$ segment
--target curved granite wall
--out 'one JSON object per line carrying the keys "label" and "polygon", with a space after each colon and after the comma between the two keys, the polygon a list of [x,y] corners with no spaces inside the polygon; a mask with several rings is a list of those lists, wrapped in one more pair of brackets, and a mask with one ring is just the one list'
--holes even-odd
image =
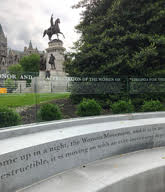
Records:
{"label": "curved granite wall", "polygon": [[[150,117],[145,118],[145,114],[141,115],[141,119],[137,118],[133,119],[130,115],[125,115],[127,120],[120,120],[120,118],[116,121],[112,121],[106,117],[99,117],[80,119],[76,120],[62,121],[47,123],[39,125],[31,125],[23,127],[18,127],[11,130],[13,135],[9,134],[10,130],[2,130],[1,134],[5,136],[5,134],[11,136],[5,138],[0,141],[0,191],[7,192],[13,191],[31,184],[63,171],[98,160],[117,155],[155,147],[165,146],[165,119],[162,114],[158,117],[157,113],[150,113]],[[26,131],[29,130],[36,129],[36,126],[38,131]],[[59,128],[60,124],[62,128]],[[15,138],[13,136],[15,132]],[[71,122],[73,123],[71,127]]]}
{"label": "curved granite wall", "polygon": [[165,159],[164,155],[165,147],[160,147],[162,148],[157,148],[145,150],[140,151],[117,156],[97,161],[75,169],[69,170],[63,173],[58,174],[41,182],[21,190],[19,192],[43,192],[47,191],[52,192],[56,191],[61,192],[117,192],[165,192],[165,184],[164,180],[165,174]]}

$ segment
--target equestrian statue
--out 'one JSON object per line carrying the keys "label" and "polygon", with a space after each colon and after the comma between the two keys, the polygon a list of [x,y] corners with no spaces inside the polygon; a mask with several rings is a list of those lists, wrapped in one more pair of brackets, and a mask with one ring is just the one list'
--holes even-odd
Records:
{"label": "equestrian statue", "polygon": [[59,35],[57,34],[62,34],[64,38],[65,38],[64,34],[61,32],[59,26],[60,20],[61,19],[57,18],[54,24],[53,19],[53,13],[51,16],[50,22],[51,26],[46,30],[44,31],[43,36],[43,37],[47,34],[50,41],[51,41],[51,39],[52,35],[56,34],[58,39],[59,39]]}

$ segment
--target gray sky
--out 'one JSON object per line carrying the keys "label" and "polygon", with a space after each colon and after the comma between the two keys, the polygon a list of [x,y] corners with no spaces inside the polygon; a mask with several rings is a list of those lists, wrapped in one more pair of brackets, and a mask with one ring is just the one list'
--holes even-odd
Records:
{"label": "gray sky", "polygon": [[[61,32],[63,32],[65,36],[65,40],[61,35],[59,35],[60,39],[64,42],[64,47],[68,50],[79,37],[75,31],[74,26],[78,24],[80,20],[80,10],[73,9],[70,7],[80,1],[78,0],[0,0],[0,22],[2,25],[4,32],[8,39],[8,47],[18,50],[23,50],[24,46],[28,46],[30,40],[32,41],[33,47],[37,47],[39,50],[43,50],[48,47],[48,39],[46,35],[43,39],[43,31],[50,27],[50,17],[53,12],[54,20],[59,17],[61,21],[60,28]],[[56,38],[55,34],[52,38]]]}

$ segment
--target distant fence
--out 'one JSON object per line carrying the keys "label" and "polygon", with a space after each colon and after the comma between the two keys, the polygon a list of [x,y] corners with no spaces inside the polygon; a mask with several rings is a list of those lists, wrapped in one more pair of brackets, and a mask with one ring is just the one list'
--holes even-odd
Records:
{"label": "distant fence", "polygon": [[75,94],[108,94],[115,93],[113,94],[120,93],[132,94],[153,93],[164,93],[165,91],[165,78],[152,78],[146,77],[144,78],[127,77],[114,77],[104,76],[102,77],[85,77],[81,78],[76,77],[76,80],[71,81],[70,86],[70,90]]}
{"label": "distant fence", "polygon": [[159,77],[113,77],[109,75],[101,75],[95,76],[97,75],[79,76],[66,76],[54,75],[47,77],[45,71],[45,75],[39,75],[42,73],[36,73],[28,72],[30,73],[14,74],[5,73],[1,74],[0,72],[0,93],[39,93],[64,92],[68,91],[77,94],[99,94],[122,93],[134,94],[149,93],[165,93],[165,78]]}
{"label": "distant fence", "polygon": [[[141,94],[150,94],[148,95],[157,94],[161,94],[165,93],[165,78],[163,77],[113,77],[109,75],[101,75],[71,76],[53,75],[47,76],[46,72],[34,73],[28,73],[14,74],[4,73],[0,73],[0,106],[9,106],[16,109],[19,113],[24,111],[29,107],[28,104],[23,107],[19,107],[19,102],[17,99],[18,105],[14,104],[9,105],[9,101],[16,98],[9,97],[12,99],[7,98],[7,96],[15,96],[19,95],[23,96],[26,104],[27,97],[24,97],[24,94],[30,94],[32,96],[28,98],[34,101],[32,107],[35,108],[35,116],[36,116],[38,108],[37,104],[40,96],[40,94],[49,94],[54,93],[69,92],[76,95],[81,95],[82,97],[86,95],[101,95],[105,94],[114,95],[123,94],[129,97],[129,96]],[[26,114],[28,119],[29,115],[34,116],[32,112],[30,111]]]}

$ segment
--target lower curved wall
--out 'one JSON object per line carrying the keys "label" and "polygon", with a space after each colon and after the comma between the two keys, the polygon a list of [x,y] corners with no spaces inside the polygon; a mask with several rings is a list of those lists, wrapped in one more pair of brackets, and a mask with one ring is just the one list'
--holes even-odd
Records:
{"label": "lower curved wall", "polygon": [[111,185],[106,187],[98,192],[164,192],[165,190],[165,166],[161,167],[160,167],[135,175],[130,177]]}
{"label": "lower curved wall", "polygon": [[39,181],[58,173],[70,169],[98,160],[106,158],[115,155],[127,153],[134,151],[156,147],[165,146],[165,118],[153,118],[133,120],[127,120],[111,122],[112,121],[101,121],[97,124],[93,123],[79,125],[72,127],[67,127],[67,122],[65,128],[52,130],[55,128],[56,123],[51,123],[52,129],[47,131],[46,130],[47,125],[45,123],[45,131],[14,137],[4,139],[0,141],[0,191],[7,192],[12,192],[18,189]]}
{"label": "lower curved wall", "polygon": [[21,190],[19,192],[43,192],[47,191],[52,192],[78,192],[76,191],[83,192],[165,192],[165,160],[164,155],[165,147],[146,150],[144,150],[119,156],[117,156],[103,160],[98,161],[88,164],[85,166],[70,170],[60,174],[56,175],[41,182]]}

